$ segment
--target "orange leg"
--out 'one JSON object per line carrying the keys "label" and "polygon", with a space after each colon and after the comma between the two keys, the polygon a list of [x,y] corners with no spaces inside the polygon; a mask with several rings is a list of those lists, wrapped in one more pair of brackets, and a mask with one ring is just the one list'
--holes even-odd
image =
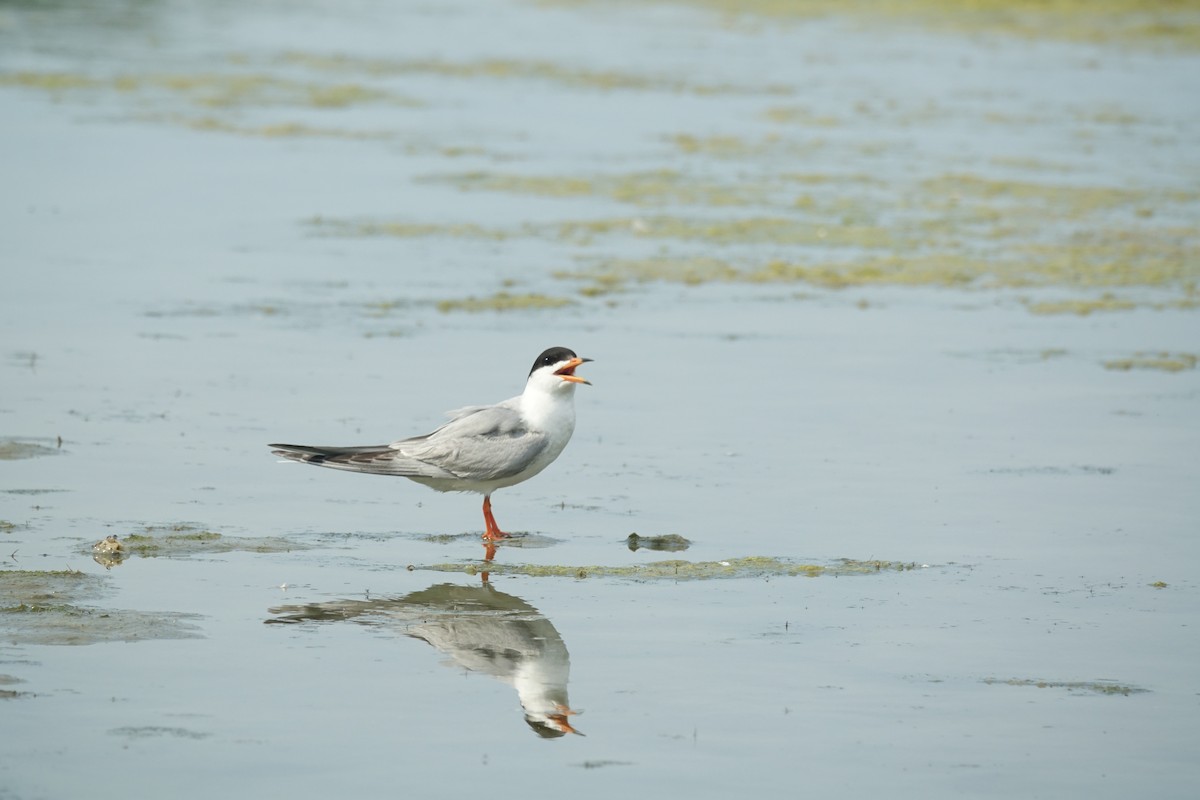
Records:
{"label": "orange leg", "polygon": [[482,539],[489,541],[493,541],[510,537],[510,534],[501,531],[492,513],[490,499],[490,495],[485,495],[483,503],[483,512],[485,520],[486,529]]}

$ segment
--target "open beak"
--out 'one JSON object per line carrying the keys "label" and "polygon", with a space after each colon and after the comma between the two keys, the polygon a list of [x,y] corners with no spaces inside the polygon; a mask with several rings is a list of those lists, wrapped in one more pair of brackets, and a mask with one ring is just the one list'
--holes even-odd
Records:
{"label": "open beak", "polygon": [[581,358],[577,357],[571,359],[567,364],[554,373],[559,376],[565,381],[590,385],[590,381],[587,380],[574,374],[575,369],[584,363],[594,360],[589,358]]}
{"label": "open beak", "polygon": [[[569,717],[579,714],[565,705],[557,704],[557,710],[559,713],[548,715],[548,719],[557,727],[565,733],[570,733],[582,736],[586,736],[573,727],[569,721]],[[591,359],[584,359],[585,361]]]}

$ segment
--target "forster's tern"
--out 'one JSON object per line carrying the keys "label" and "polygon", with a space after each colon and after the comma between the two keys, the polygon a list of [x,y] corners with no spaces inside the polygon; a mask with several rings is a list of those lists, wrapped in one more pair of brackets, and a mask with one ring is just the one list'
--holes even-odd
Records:
{"label": "forster's tern", "polygon": [[522,394],[494,405],[465,407],[449,413],[451,421],[431,433],[376,446],[330,447],[278,444],[269,444],[274,454],[290,460],[343,470],[404,477],[440,491],[469,491],[484,494],[483,511],[486,528],[483,538],[489,542],[508,537],[498,526],[491,510],[490,495],[498,489],[514,485],[537,475],[558,457],[572,436],[575,423],[574,386],[590,382],[574,374],[577,367],[593,359],[580,358],[570,349],[554,346],[537,356]]}

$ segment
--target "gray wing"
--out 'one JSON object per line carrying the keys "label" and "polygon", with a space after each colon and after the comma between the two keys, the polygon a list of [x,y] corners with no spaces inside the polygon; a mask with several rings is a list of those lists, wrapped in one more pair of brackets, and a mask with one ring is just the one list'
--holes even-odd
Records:
{"label": "gray wing", "polygon": [[543,433],[531,431],[514,408],[503,404],[460,410],[455,419],[428,435],[396,442],[391,445],[401,456],[418,461],[443,473],[449,473],[459,479],[473,481],[503,480],[524,471],[547,446],[547,437]]}
{"label": "gray wing", "polygon": [[351,447],[335,447],[280,444],[271,444],[272,454],[289,460],[348,471],[406,477],[417,479],[426,478],[454,479],[455,475],[439,468],[401,455],[390,445]]}
{"label": "gray wing", "polygon": [[452,412],[455,419],[431,433],[383,445],[355,447],[331,447],[279,444],[270,444],[273,454],[290,460],[349,471],[405,477],[414,479],[484,481],[505,479],[521,472],[546,448],[546,435],[529,430],[516,410],[504,404],[493,406],[472,407]]}

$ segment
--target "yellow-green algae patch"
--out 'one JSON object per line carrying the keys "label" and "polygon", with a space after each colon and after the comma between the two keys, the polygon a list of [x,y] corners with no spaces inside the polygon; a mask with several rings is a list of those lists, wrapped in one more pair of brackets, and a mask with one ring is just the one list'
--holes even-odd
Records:
{"label": "yellow-green algae patch", "polygon": [[70,73],[26,71],[0,74],[0,86],[12,86],[44,91],[58,95],[68,92],[105,90],[129,94],[144,94],[162,92],[181,97],[193,104],[209,108],[257,107],[276,105],[303,106],[313,108],[339,108],[370,103],[384,103],[410,107],[420,105],[416,100],[384,90],[355,83],[326,84],[296,81],[262,73],[222,72],[187,74],[128,74],[104,77]]}
{"label": "yellow-green algae patch", "polygon": [[82,74],[62,72],[46,72],[18,71],[20,72],[0,73],[0,86],[33,89],[53,93],[60,93],[68,91],[99,88],[109,84]]}
{"label": "yellow-green algae patch", "polygon": [[[761,17],[775,21],[799,21],[827,17],[841,17],[867,24],[893,25],[900,23],[942,31],[972,34],[988,33],[1030,39],[1096,43],[1159,44],[1189,49],[1200,48],[1200,5],[1193,0],[1170,0],[1153,4],[1135,0],[659,0],[674,5],[686,5],[714,12],[725,18]],[[597,0],[542,0],[554,5],[580,5]]]}
{"label": "yellow-green algae patch", "polygon": [[723,258],[666,255],[629,259],[609,259],[580,269],[557,271],[556,278],[590,281],[616,290],[628,282],[663,281],[695,285],[717,281],[747,283],[802,283],[834,289],[875,285],[955,287],[982,289],[1044,287],[1094,288],[1138,286],[1180,288],[1183,295],[1167,303],[1140,303],[1114,298],[1060,304],[1031,304],[1031,310],[1041,313],[1083,312],[1087,310],[1118,310],[1136,305],[1160,308],[1189,308],[1197,305],[1189,286],[1200,274],[1200,260],[1171,262],[1153,260],[1094,264],[1065,255],[1065,247],[1054,249],[1055,257],[1018,259],[936,251],[918,251],[910,254],[868,255],[846,260],[807,261],[774,259],[755,265],[742,265]]}
{"label": "yellow-green algae patch", "polygon": [[1141,352],[1129,357],[1104,361],[1104,367],[1110,370],[1119,371],[1142,370],[1157,370],[1169,372],[1178,372],[1195,369],[1200,358],[1196,353]]}
{"label": "yellow-green algae patch", "polygon": [[384,237],[407,238],[442,237],[501,240],[513,236],[514,232],[468,223],[425,223],[404,221],[370,220],[353,220],[318,216],[307,220],[306,225],[322,235],[356,237]]}
{"label": "yellow-green algae patch", "polygon": [[1071,314],[1086,316],[1094,312],[1104,312],[1128,310],[1137,307],[1137,303],[1131,300],[1118,297],[1110,293],[1105,293],[1099,297],[1054,301],[1027,302],[1027,309],[1036,314]]}
{"label": "yellow-green algae patch", "polygon": [[[13,644],[84,645],[102,642],[173,638],[192,638],[200,635],[194,623],[197,616],[170,612],[152,612],[115,609],[93,605],[105,587],[104,578],[73,570],[51,571],[0,570],[0,639]],[[92,605],[80,605],[85,601],[92,601]]]}
{"label": "yellow-green algae patch", "polygon": [[560,198],[581,197],[600,197],[641,206],[657,206],[675,204],[723,207],[748,205],[765,202],[769,196],[769,185],[763,182],[725,182],[708,180],[672,169],[653,170],[583,177],[564,175],[527,175],[480,171],[425,177],[424,181],[447,183],[465,191],[492,191]]}
{"label": "yellow-green algae patch", "polygon": [[647,564],[619,566],[589,565],[584,566],[489,563],[485,565],[455,563],[426,565],[419,569],[443,572],[465,572],[475,574],[485,571],[495,575],[524,575],[532,577],[615,578],[639,581],[666,580],[705,580],[739,578],[845,576],[907,571],[922,568],[918,563],[871,560],[840,559],[829,564],[804,564],[773,557],[745,557],[719,561],[693,562],[683,560],[656,561]]}
{"label": "yellow-green algae patch", "polygon": [[362,131],[322,126],[316,126],[294,122],[284,122],[259,125],[244,125],[210,116],[194,117],[173,115],[165,118],[166,121],[199,131],[225,133],[244,136],[267,138],[325,138],[355,140],[381,140],[393,138],[393,134],[383,131]]}
{"label": "yellow-green algae patch", "polygon": [[13,438],[0,439],[0,460],[19,460],[57,454],[61,451],[54,447],[42,444],[39,441]]}
{"label": "yellow-green algae patch", "polygon": [[1001,679],[993,678],[987,678],[983,682],[990,685],[1003,685],[1025,687],[1063,689],[1076,693],[1089,693],[1105,695],[1120,695],[1125,696],[1149,692],[1149,690],[1139,687],[1106,680],[1088,681],[1057,681],[1022,678]]}
{"label": "yellow-green algae patch", "polygon": [[497,228],[468,223],[441,223],[376,220],[361,220],[315,217],[305,223],[321,235],[357,237],[383,236],[401,238],[441,237],[498,240],[520,237],[533,237],[587,246],[600,237],[625,235],[637,238],[700,242],[712,245],[764,244],[814,246],[851,246],[863,248],[898,248],[915,246],[916,242],[891,229],[879,225],[858,223],[831,224],[797,216],[757,216],[698,218],[668,215],[614,217],[542,223],[529,223],[513,228]]}
{"label": "yellow-green algae patch", "polygon": [[841,125],[841,120],[835,116],[817,113],[808,107],[793,105],[771,107],[764,113],[764,117],[772,122],[799,125],[805,127],[835,127]]}
{"label": "yellow-green algae patch", "polygon": [[544,60],[503,59],[496,58],[459,61],[440,59],[397,59],[363,58],[340,54],[330,55],[293,51],[279,56],[278,62],[326,72],[359,73],[375,76],[422,75],[460,79],[525,80],[545,81],[573,89],[659,91],[705,95],[761,93],[788,94],[791,89],[768,84],[740,86],[729,84],[708,84],[677,78],[638,72],[591,69]]}
{"label": "yellow-green algae patch", "polygon": [[774,158],[797,158],[812,155],[827,145],[821,138],[799,140],[774,133],[753,139],[730,135],[719,135],[699,136],[687,133],[678,133],[665,138],[679,152],[685,155],[725,159],[755,158],[766,156]]}
{"label": "yellow-green algae patch", "polygon": [[183,558],[201,554],[237,552],[276,553],[306,549],[310,546],[278,537],[244,537],[228,536],[186,524],[167,526],[148,526],[140,533],[132,533],[120,538],[124,554],[148,557]]}
{"label": "yellow-green algae patch", "polygon": [[502,291],[488,297],[478,298],[472,297],[439,301],[436,306],[439,311],[446,313],[461,311],[474,313],[489,312],[502,312],[553,309],[571,305],[575,302],[568,298],[556,297],[535,293],[513,294]]}

